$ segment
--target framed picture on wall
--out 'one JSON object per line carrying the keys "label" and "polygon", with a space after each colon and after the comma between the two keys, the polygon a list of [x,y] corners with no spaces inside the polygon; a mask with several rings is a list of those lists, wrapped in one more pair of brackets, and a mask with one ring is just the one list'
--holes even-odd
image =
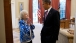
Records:
{"label": "framed picture on wall", "polygon": [[19,2],[19,14],[24,8],[24,3],[23,2]]}

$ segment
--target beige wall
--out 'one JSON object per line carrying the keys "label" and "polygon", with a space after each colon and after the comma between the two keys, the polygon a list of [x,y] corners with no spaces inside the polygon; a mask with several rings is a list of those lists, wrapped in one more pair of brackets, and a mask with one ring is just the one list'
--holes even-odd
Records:
{"label": "beige wall", "polygon": [[[76,18],[75,14],[76,15],[76,0],[71,0],[71,18],[74,17]],[[75,31],[75,34],[74,34],[74,43],[76,43],[76,29],[74,30]],[[75,25],[75,28],[76,28],[76,25]],[[76,23],[75,24],[76,24]]]}
{"label": "beige wall", "polygon": [[22,2],[24,3],[24,10],[30,11],[29,10],[29,0],[15,0],[15,5],[16,9],[15,7],[16,13],[16,17],[19,17],[20,13],[19,15],[19,3]]}
{"label": "beige wall", "polygon": [[[12,1],[10,2],[15,4],[15,20],[14,18],[15,22],[15,26],[12,27],[14,28],[18,28],[18,20],[20,15],[19,8],[19,3],[22,2],[23,2],[24,6],[24,10],[30,11],[29,10],[29,0],[10,0]],[[14,15],[13,13],[13,15],[12,18]],[[28,11],[28,13],[29,13],[29,12]]]}
{"label": "beige wall", "polygon": [[4,20],[4,11],[3,0],[0,0],[0,43],[6,43],[5,38],[5,26],[4,23],[5,25]]}
{"label": "beige wall", "polygon": [[76,13],[75,15],[75,25],[74,36],[74,43],[76,43]]}
{"label": "beige wall", "polygon": [[[5,29],[4,16],[4,5],[3,7],[4,3],[3,5],[3,0],[0,0],[0,43],[6,43],[5,36]],[[29,9],[28,4],[29,0],[16,0],[16,15],[17,13],[16,17],[18,17],[19,12],[18,14],[18,7],[17,9],[18,5],[19,4],[17,3],[21,1],[22,2],[24,2],[25,6],[24,5],[24,9],[28,11],[28,7]],[[18,1],[18,2],[17,2],[17,1]]]}
{"label": "beige wall", "polygon": [[15,0],[11,0],[11,2],[15,2]]}
{"label": "beige wall", "polygon": [[71,0],[71,18],[74,17],[75,17],[76,9],[76,0]]}

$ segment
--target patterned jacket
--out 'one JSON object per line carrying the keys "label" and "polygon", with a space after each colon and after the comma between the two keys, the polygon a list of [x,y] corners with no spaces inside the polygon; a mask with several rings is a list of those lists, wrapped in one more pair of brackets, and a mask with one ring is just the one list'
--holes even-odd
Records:
{"label": "patterned jacket", "polygon": [[36,27],[34,25],[30,25],[30,26],[25,23],[24,20],[20,20],[19,22],[20,34],[20,41],[22,42],[26,42],[31,41],[34,37],[33,29]]}

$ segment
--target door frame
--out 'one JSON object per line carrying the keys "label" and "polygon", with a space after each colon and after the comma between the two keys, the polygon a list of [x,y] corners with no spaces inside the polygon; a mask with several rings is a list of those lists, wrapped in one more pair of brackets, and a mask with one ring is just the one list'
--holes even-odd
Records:
{"label": "door frame", "polygon": [[[13,34],[12,27],[12,23],[11,10],[11,0],[4,0],[4,13],[5,25],[5,29],[6,39],[6,43],[13,43]],[[33,6],[32,1],[34,0],[29,0],[28,4],[29,2],[29,16],[33,24],[33,13],[32,10],[33,12],[32,4]]]}
{"label": "door frame", "polygon": [[[11,10],[11,0],[4,0],[4,13],[5,25],[5,31],[6,37],[5,35],[6,39],[6,43],[13,43],[13,32],[12,27],[12,23]],[[31,20],[33,20],[32,11],[33,10],[32,7],[32,0],[29,0],[28,4],[29,2],[29,16]],[[32,22],[33,24],[33,21]]]}
{"label": "door frame", "polygon": [[13,43],[13,36],[12,27],[12,23],[11,10],[11,0],[4,0],[4,13],[5,25],[5,33],[6,37],[5,35],[6,39],[6,43]]}

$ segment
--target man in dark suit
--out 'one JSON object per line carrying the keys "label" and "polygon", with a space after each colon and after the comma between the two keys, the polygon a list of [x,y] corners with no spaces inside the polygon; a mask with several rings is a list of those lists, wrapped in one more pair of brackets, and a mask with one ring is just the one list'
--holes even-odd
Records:
{"label": "man in dark suit", "polygon": [[58,36],[60,27],[60,15],[58,11],[52,8],[51,4],[51,0],[42,0],[44,9],[46,10],[46,13],[44,15],[44,20],[43,27],[41,31],[41,43],[56,43],[56,40],[58,40]]}

